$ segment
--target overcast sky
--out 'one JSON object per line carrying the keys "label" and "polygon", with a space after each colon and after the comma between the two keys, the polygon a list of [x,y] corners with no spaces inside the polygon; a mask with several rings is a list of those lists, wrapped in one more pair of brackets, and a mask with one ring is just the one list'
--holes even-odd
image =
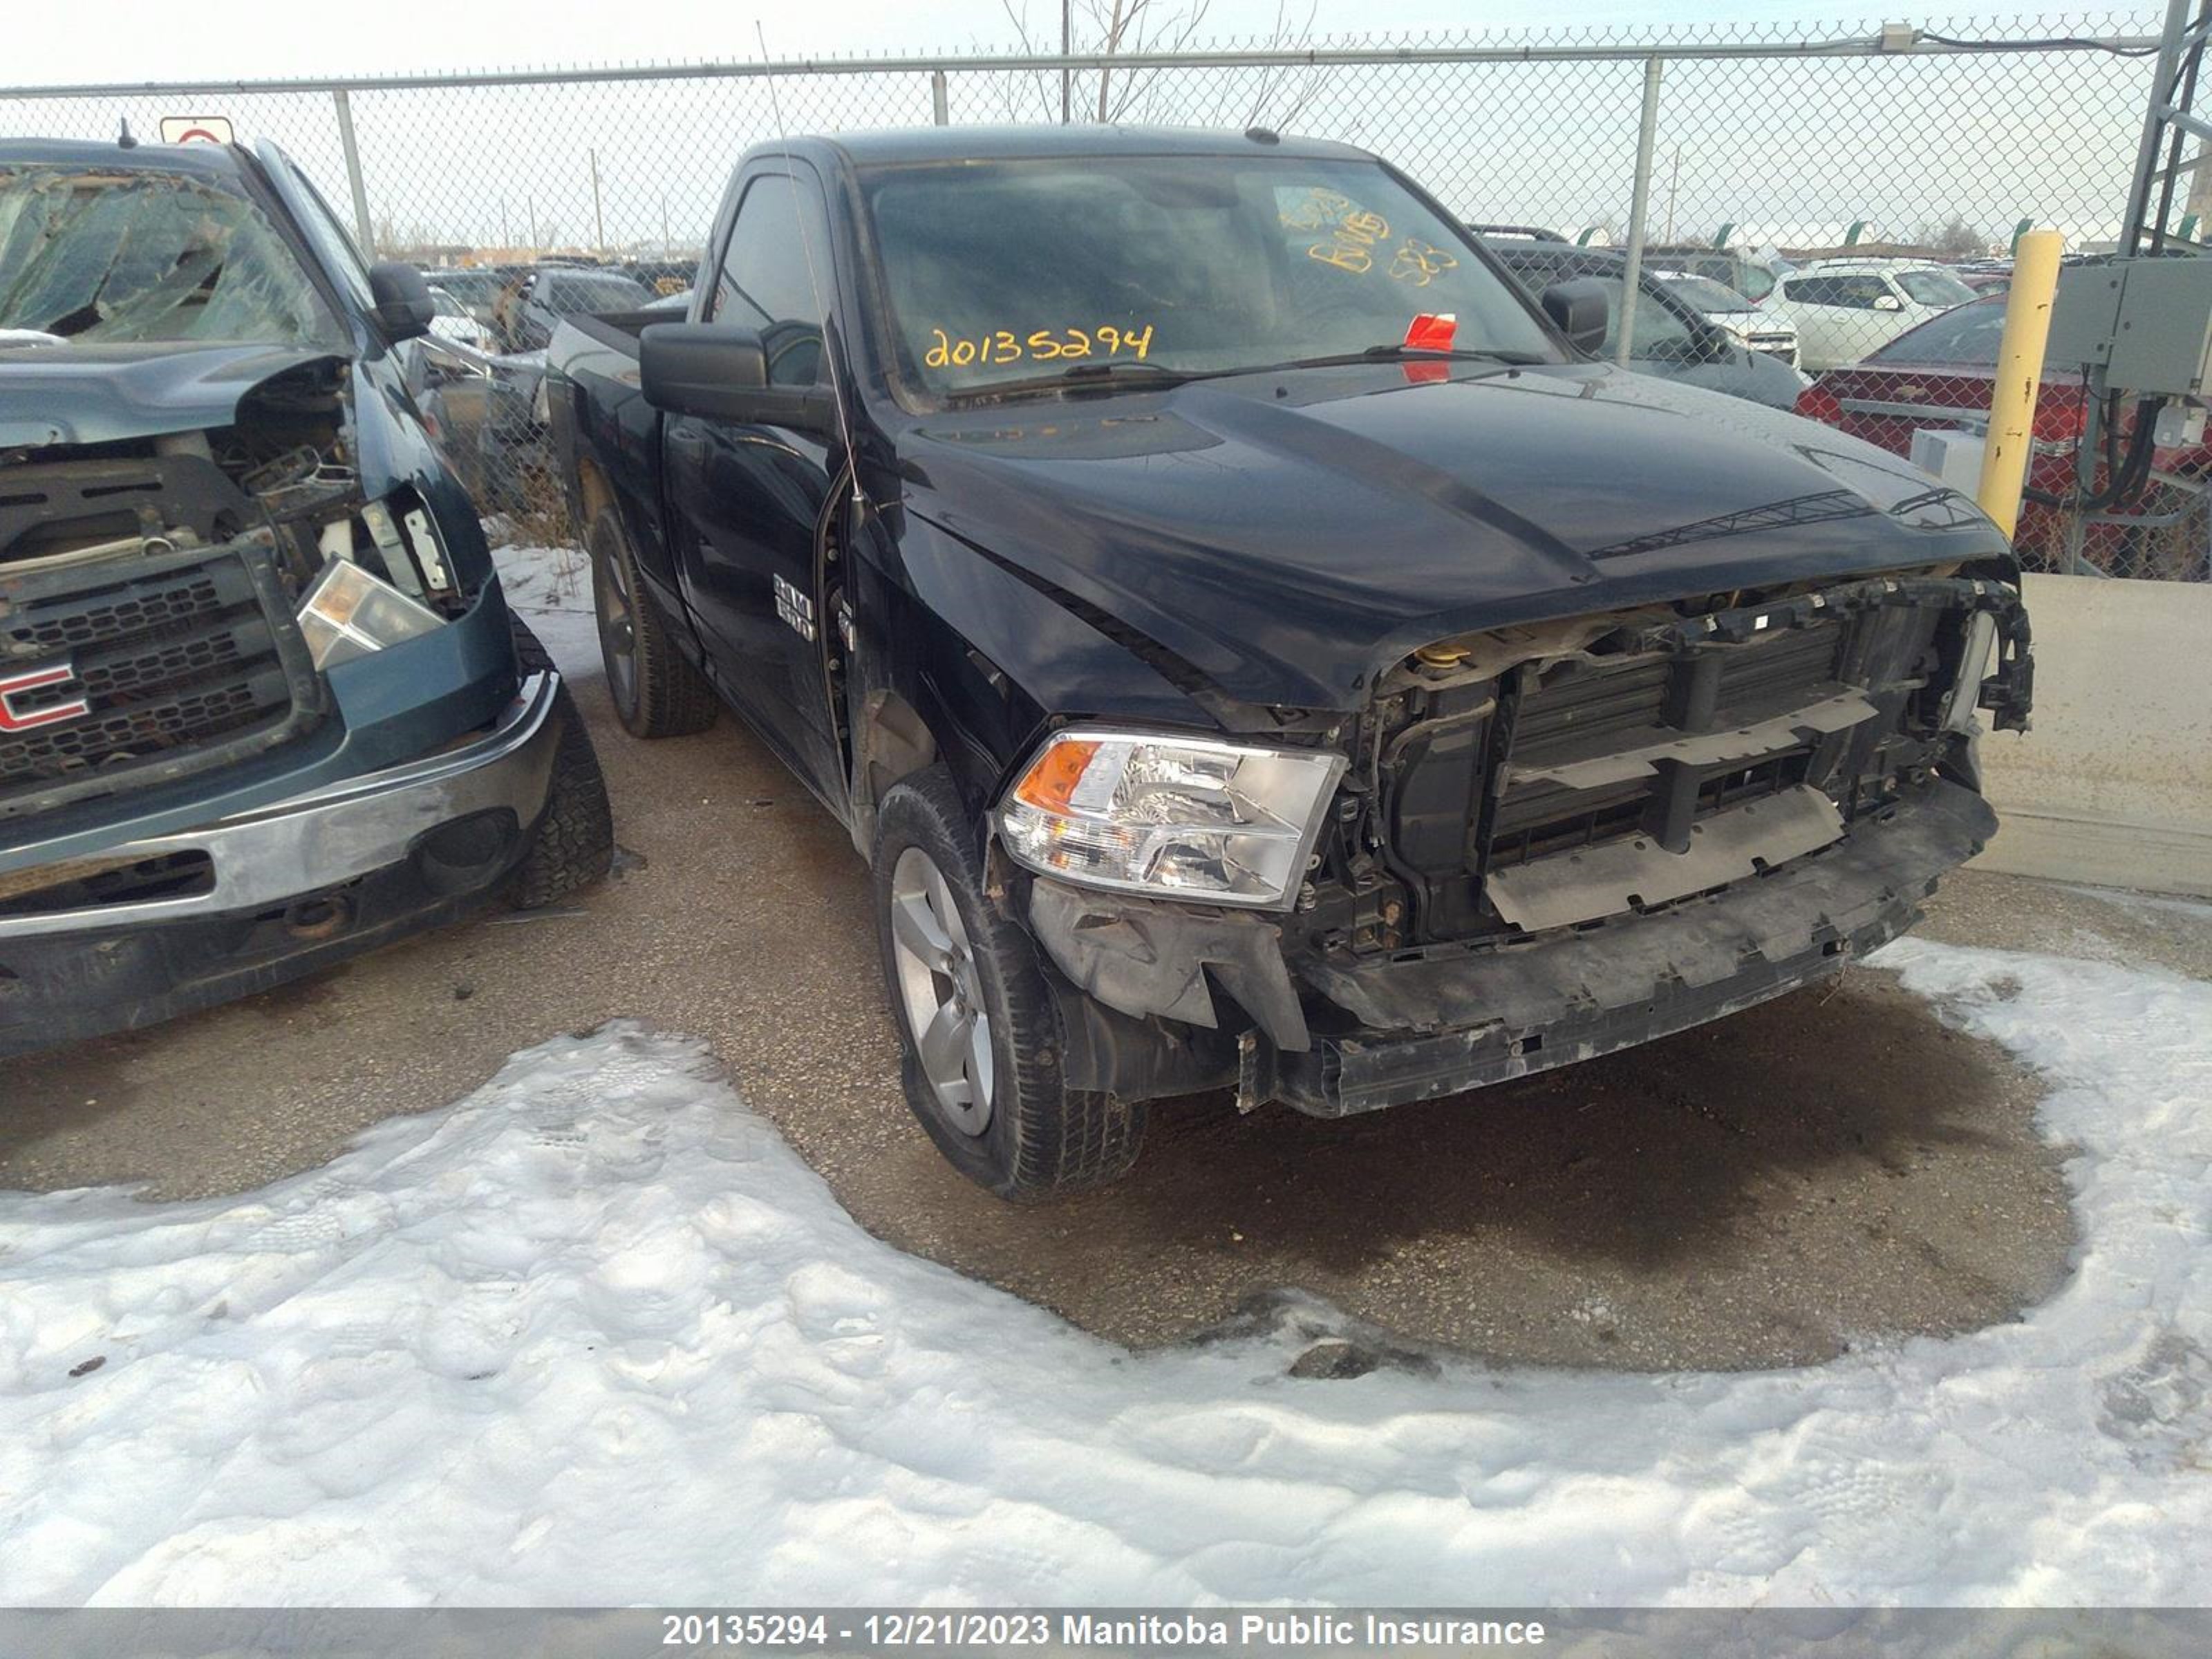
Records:
{"label": "overcast sky", "polygon": [[[1990,246],[2021,220],[2057,225],[2078,240],[2108,235],[2123,198],[2149,69],[2146,60],[2078,52],[1841,59],[1790,56],[1669,64],[1662,95],[1651,211],[1657,233],[1807,247],[1838,242],[1855,222],[1877,237],[1923,240],[1958,216]],[[462,0],[373,0],[350,7],[267,0],[99,0],[87,27],[12,30],[0,63],[0,131],[106,137],[123,117],[145,134],[167,115],[218,114],[288,150],[344,210],[351,207],[332,100],[322,93],[6,100],[8,84],[152,83],[758,58],[754,17],[764,16],[771,58],[1006,51],[1018,42],[1001,0],[652,0],[620,9],[604,0],[545,0],[526,9]],[[367,219],[394,245],[623,249],[700,241],[738,154],[775,133],[925,124],[932,112],[927,76],[868,71],[768,82],[710,79],[359,92],[352,99]],[[1298,73],[1199,69],[1122,80],[1128,120],[1237,128],[1255,121],[1362,144],[1403,165],[1462,216],[1615,237],[1627,221],[1642,79],[1635,60],[1441,67],[1414,63]],[[1872,33],[1872,22],[1837,23],[1837,0],[1316,0],[1310,32],[1318,40],[1449,39],[1534,29],[1552,43],[1606,29],[1631,39],[1712,24],[1787,39]],[[950,76],[947,105],[954,121],[1050,118],[1046,79],[972,70]],[[2008,36],[2155,26],[2148,0],[2120,15],[2034,16],[2021,0],[2008,17],[1969,27]],[[1273,31],[1279,0],[1211,0],[1200,38],[1225,45]],[[1027,0],[1032,37],[1057,45],[1057,0]],[[1165,12],[1194,0],[1153,0]]]}
{"label": "overcast sky", "polygon": [[[618,8],[602,0],[546,0],[527,6],[447,0],[374,0],[360,7],[240,0],[104,0],[85,28],[65,26],[66,7],[50,9],[41,27],[12,28],[0,64],[0,85],[164,81],[496,68],[580,63],[758,56],[755,19],[765,25],[771,56],[1004,48],[1014,45],[1014,32],[1000,0],[809,0],[803,6],[742,0],[657,0]],[[1861,9],[1834,0],[1316,0],[1312,29],[1316,35],[1436,34],[1497,29],[1735,20],[1826,21]],[[1201,33],[1218,41],[1267,33],[1275,26],[1277,0],[1211,0]],[[1056,37],[1054,0],[1027,0],[1033,29]],[[1188,9],[1191,0],[1155,0],[1164,9]],[[1301,22],[1307,0],[1289,7]]]}

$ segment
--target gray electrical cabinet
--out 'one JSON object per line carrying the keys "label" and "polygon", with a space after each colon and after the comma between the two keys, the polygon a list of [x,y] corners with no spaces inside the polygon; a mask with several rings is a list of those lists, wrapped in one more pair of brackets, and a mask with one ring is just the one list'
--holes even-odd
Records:
{"label": "gray electrical cabinet", "polygon": [[2143,396],[2203,396],[2212,392],[2212,257],[2118,258],[2104,264],[2069,266],[2062,271],[2045,359],[2050,368],[2103,367],[2108,387],[2115,392]]}

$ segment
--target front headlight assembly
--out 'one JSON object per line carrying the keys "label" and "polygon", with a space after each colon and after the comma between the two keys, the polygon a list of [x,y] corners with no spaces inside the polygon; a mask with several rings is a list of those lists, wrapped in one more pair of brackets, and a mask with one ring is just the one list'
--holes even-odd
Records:
{"label": "front headlight assembly", "polygon": [[1256,747],[1196,738],[1071,728],[1048,739],[998,807],[998,829],[1011,855],[1032,871],[1094,886],[1211,904],[1281,908],[1291,904],[1346,760],[1334,752]]}
{"label": "front headlight assembly", "polygon": [[441,539],[427,508],[410,488],[384,501],[369,501],[320,526],[317,546],[325,561],[302,596],[296,615],[318,671],[441,628],[461,599]]}

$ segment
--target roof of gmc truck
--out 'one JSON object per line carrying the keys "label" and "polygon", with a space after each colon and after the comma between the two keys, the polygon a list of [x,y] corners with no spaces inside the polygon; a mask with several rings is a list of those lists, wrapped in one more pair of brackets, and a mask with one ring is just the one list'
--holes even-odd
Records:
{"label": "roof of gmc truck", "polygon": [[237,176],[246,161],[238,146],[198,143],[185,145],[134,144],[126,146],[112,140],[67,140],[37,137],[0,137],[0,166],[45,165],[137,171],[156,169],[197,176]]}
{"label": "roof of gmc truck", "polygon": [[1218,130],[1134,126],[1006,125],[929,127],[847,132],[832,138],[794,138],[787,145],[763,144],[761,151],[820,144],[862,166],[900,162],[1023,159],[1092,155],[1138,155],[1249,156],[1255,153],[1307,159],[1371,159],[1367,152],[1350,145],[1306,138],[1262,137]]}

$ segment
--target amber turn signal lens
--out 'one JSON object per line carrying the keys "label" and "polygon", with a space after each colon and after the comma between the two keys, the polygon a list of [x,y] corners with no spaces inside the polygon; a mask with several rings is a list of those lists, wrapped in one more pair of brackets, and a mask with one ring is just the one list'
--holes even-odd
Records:
{"label": "amber turn signal lens", "polygon": [[1070,811],[1072,798],[1101,744],[1097,740],[1073,739],[1049,744],[1012,792],[1016,799],[1040,810],[1064,816]]}

